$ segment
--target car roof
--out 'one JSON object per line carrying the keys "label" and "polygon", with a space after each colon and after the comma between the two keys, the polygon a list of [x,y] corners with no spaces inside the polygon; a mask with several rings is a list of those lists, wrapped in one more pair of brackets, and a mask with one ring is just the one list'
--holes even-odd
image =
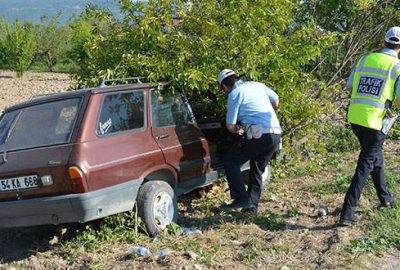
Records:
{"label": "car roof", "polygon": [[6,112],[37,104],[53,101],[72,98],[86,96],[86,95],[108,93],[127,90],[144,89],[148,89],[153,88],[159,84],[139,83],[134,84],[127,84],[108,86],[103,87],[87,88],[82,89],[78,90],[68,90],[64,92],[56,93],[53,94],[35,96],[28,100],[9,107],[4,110]]}

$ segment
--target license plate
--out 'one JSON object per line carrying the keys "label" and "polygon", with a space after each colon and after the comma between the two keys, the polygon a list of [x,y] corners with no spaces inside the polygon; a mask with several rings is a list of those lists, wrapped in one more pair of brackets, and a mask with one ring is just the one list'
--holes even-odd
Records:
{"label": "license plate", "polygon": [[21,190],[35,188],[39,186],[39,180],[37,175],[29,175],[27,176],[16,177],[14,178],[0,179],[0,191],[8,191]]}

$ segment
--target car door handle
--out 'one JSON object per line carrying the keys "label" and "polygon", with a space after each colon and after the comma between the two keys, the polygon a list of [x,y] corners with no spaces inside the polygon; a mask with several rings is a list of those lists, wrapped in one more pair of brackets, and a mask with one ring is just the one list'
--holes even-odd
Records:
{"label": "car door handle", "polygon": [[156,139],[163,139],[169,137],[169,135],[167,134],[162,134],[157,136],[156,135]]}

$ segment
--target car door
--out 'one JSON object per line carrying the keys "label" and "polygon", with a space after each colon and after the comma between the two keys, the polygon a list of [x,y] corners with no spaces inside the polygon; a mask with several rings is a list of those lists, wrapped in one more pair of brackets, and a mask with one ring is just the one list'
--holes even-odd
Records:
{"label": "car door", "polygon": [[186,101],[183,96],[178,94],[172,95],[162,95],[159,91],[151,90],[151,105],[152,133],[156,141],[163,152],[166,162],[178,170],[180,181],[194,180],[203,176],[208,171],[210,162],[209,152],[208,144],[202,133],[195,123],[194,118]]}
{"label": "car door", "polygon": [[73,161],[83,167],[87,177],[88,185],[90,190],[96,190],[109,187],[131,181],[140,181],[143,174],[147,171],[151,171],[153,167],[164,163],[164,159],[158,145],[152,137],[151,131],[147,123],[147,98],[148,92],[143,89],[128,90],[96,94],[92,97],[90,111],[88,111],[86,120],[85,133],[76,155]]}

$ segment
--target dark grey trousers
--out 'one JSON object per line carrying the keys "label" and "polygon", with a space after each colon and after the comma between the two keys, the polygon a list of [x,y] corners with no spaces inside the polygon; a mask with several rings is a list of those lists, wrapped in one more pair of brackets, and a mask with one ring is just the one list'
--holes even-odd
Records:
{"label": "dark grey trousers", "polygon": [[371,175],[379,200],[383,204],[393,202],[394,200],[387,187],[384,173],[383,158],[383,144],[385,140],[385,135],[383,132],[352,124],[352,129],[359,141],[361,149],[355,172],[348,190],[345,197],[341,213],[341,219],[355,220],[355,211],[363,188],[364,188],[369,175]]}
{"label": "dark grey trousers", "polygon": [[[246,139],[232,146],[232,147],[223,158],[223,162],[232,200],[233,199],[245,199],[250,197],[253,203],[258,206],[262,190],[262,175],[266,167],[269,163],[274,153],[278,150],[281,136],[280,134],[263,134],[261,138],[248,140]],[[250,160],[250,166],[248,191],[246,191],[244,180],[240,169],[243,164]]]}

